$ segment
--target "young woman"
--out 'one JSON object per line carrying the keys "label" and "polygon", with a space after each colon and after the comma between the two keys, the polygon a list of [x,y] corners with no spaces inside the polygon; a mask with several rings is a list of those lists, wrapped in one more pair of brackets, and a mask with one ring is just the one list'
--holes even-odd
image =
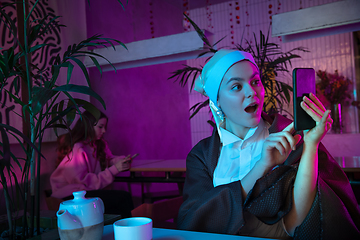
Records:
{"label": "young woman", "polygon": [[261,82],[259,70],[253,58],[249,53],[232,50],[219,50],[204,67],[200,76],[195,83],[195,89],[209,97],[211,110],[217,126],[211,137],[202,140],[192,149],[187,158],[187,169],[183,195],[184,202],[179,211],[178,222],[179,229],[275,238],[293,237],[297,239],[351,239],[359,237],[360,213],[352,190],[345,174],[320,142],[326,133],[331,128],[332,120],[329,114],[313,93],[309,98],[304,98],[301,106],[316,122],[316,126],[312,129],[303,132],[302,136],[294,134],[293,122],[279,115],[271,117],[262,112],[264,97],[264,88]]}
{"label": "young woman", "polygon": [[129,170],[132,158],[123,156],[113,156],[109,148],[107,143],[103,138],[103,134],[106,132],[108,119],[106,115],[102,113],[98,122],[90,112],[86,111],[82,114],[82,120],[79,119],[70,133],[62,135],[58,138],[58,146],[57,150],[58,156],[58,166],[52,174],[50,179],[52,190],[52,196],[58,198],[67,200],[73,198],[72,193],[76,191],[87,190],[86,197],[99,197],[104,201],[106,213],[119,214],[126,216],[131,216],[131,212],[133,205],[131,196],[128,192],[122,191],[109,190],[114,180],[114,176],[123,171]]}

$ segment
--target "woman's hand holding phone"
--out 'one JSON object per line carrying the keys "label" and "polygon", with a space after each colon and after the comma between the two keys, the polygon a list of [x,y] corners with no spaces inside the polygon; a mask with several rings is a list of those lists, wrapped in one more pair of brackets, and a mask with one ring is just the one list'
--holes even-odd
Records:
{"label": "woman's hand holding phone", "polygon": [[319,144],[327,132],[331,127],[333,121],[330,116],[330,111],[325,109],[323,105],[314,94],[310,92],[309,97],[304,96],[300,102],[301,109],[315,122],[315,126],[307,130],[303,130],[304,136],[304,146],[294,184],[293,193],[293,205],[289,213],[284,218],[284,224],[287,231],[292,235],[297,227],[303,222],[311,207],[315,198],[317,191],[318,161],[318,148]]}
{"label": "woman's hand holding phone", "polygon": [[[297,134],[293,136],[294,128],[294,123],[290,123],[283,131],[276,133],[270,134],[268,138],[265,140],[262,152],[262,156],[261,158],[262,164],[267,166],[267,168],[271,168],[276,165],[284,162],[292,150],[296,150],[295,149],[296,144],[300,141],[301,137]],[[301,108],[316,122],[316,126],[309,130],[304,130],[304,143],[317,147],[320,142],[331,127],[332,121],[329,110],[326,110],[322,104],[314,94],[310,93],[309,98],[305,96],[300,104]]]}
{"label": "woman's hand holding phone", "polygon": [[[315,70],[311,68],[295,68],[293,71],[293,82],[294,122],[294,126],[296,131],[304,130],[304,134],[306,134],[310,131],[309,135],[303,139],[304,141],[308,141],[317,145],[318,145],[326,133],[331,127],[333,121],[329,115],[329,111],[326,111],[323,105],[314,94],[316,89],[315,84]],[[323,120],[323,116],[325,116]]]}
{"label": "woman's hand holding phone", "polygon": [[304,130],[304,142],[306,143],[318,145],[321,141],[325,135],[331,128],[333,121],[330,115],[330,110],[326,110],[322,103],[319,100],[313,93],[309,93],[309,97],[304,97],[301,103],[301,108],[316,122],[316,126],[309,130]]}
{"label": "woman's hand holding phone", "polygon": [[114,162],[116,163],[114,164],[116,167],[120,172],[123,171],[129,170],[131,167],[132,160],[139,154],[134,154],[132,157],[129,153],[129,155],[124,158],[125,157],[115,157]]}

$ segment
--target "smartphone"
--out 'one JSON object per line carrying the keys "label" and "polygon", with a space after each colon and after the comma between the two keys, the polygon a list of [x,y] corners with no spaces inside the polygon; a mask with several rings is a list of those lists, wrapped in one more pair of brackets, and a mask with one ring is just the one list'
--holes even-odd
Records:
{"label": "smartphone", "polygon": [[316,126],[316,122],[312,118],[312,117],[305,112],[301,107],[300,104],[304,96],[309,97],[310,92],[314,94],[316,89],[315,86],[315,70],[312,68],[295,68],[293,71],[293,98],[294,120],[294,127],[296,131],[305,130],[310,129]]}
{"label": "smartphone", "polygon": [[139,155],[137,153],[135,154],[134,155],[130,157],[130,155],[129,155],[126,157],[128,162],[132,162],[133,159],[137,156]]}

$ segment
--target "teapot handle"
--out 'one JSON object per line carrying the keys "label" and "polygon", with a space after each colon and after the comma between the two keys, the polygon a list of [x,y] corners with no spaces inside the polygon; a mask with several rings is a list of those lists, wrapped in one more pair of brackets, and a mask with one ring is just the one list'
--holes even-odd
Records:
{"label": "teapot handle", "polygon": [[100,202],[102,207],[103,213],[105,212],[105,207],[103,202],[102,199],[97,197],[97,198]]}

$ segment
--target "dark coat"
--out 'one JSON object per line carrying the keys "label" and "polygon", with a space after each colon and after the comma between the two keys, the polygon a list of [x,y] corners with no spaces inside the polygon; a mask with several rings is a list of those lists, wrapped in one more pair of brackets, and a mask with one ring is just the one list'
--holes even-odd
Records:
{"label": "dark coat", "polygon": [[[211,137],[202,140],[192,149],[187,158],[186,177],[183,194],[184,202],[179,210],[178,221],[178,229],[229,234],[237,234],[244,225],[243,212],[247,211],[255,215],[258,219],[267,224],[272,224],[277,222],[290,211],[292,204],[292,191],[297,171],[298,162],[301,156],[303,147],[303,141],[299,142],[295,151],[291,153],[284,163],[275,168],[257,181],[252,189],[248,194],[247,198],[243,200],[241,181],[237,181],[215,187],[213,185],[213,174],[216,167],[220,153],[220,140],[216,130]],[[307,216],[301,225],[296,228],[293,239],[360,239],[360,214],[357,202],[346,175],[338,164],[321,143],[319,149],[317,193],[312,206]],[[270,133],[278,132],[285,128],[292,121],[277,114],[274,119],[263,113],[262,118],[273,124],[269,129]]]}

